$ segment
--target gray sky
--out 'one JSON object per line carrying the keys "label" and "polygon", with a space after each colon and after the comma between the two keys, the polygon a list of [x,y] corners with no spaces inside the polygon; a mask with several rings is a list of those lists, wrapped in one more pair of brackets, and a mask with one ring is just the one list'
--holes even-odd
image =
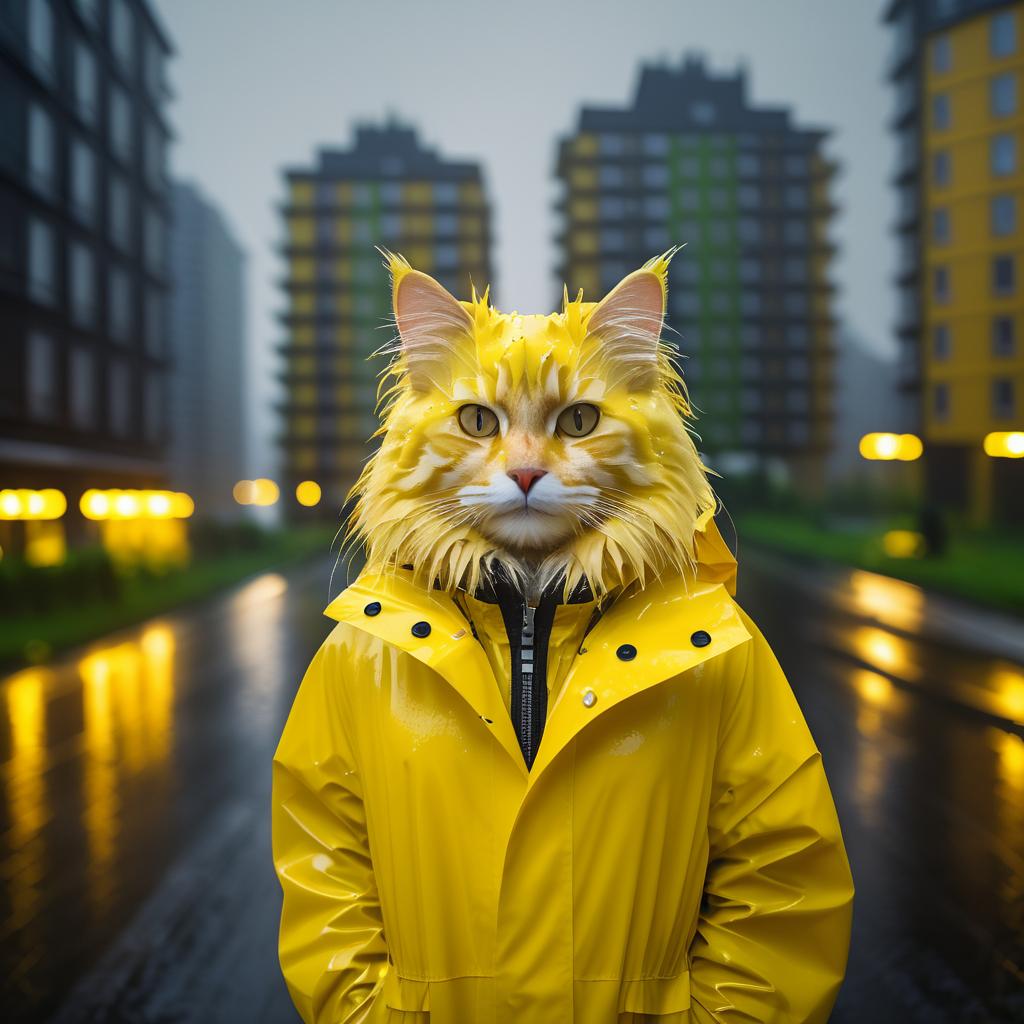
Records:
{"label": "gray sky", "polygon": [[703,51],[716,71],[747,63],[752,101],[792,106],[799,124],[833,128],[829,151],[843,165],[833,193],[842,209],[833,233],[842,250],[832,273],[840,288],[839,314],[877,351],[892,353],[894,247],[888,229],[894,209],[888,181],[893,152],[886,124],[890,100],[883,75],[890,41],[878,18],[882,0],[534,0],[458,3],[447,0],[155,0],[178,52],[169,71],[176,98],[170,111],[178,137],[171,156],[174,175],[195,180],[222,210],[249,254],[251,379],[257,436],[252,472],[273,472],[276,455],[270,444],[273,346],[282,332],[272,316],[284,303],[276,283],[284,269],[274,247],[279,240],[283,166],[310,163],[317,148],[347,144],[355,120],[381,120],[391,111],[418,127],[422,140],[450,157],[480,159],[496,214],[497,306],[545,313],[556,291],[552,175],[557,137],[572,129],[581,103],[622,104],[631,100],[641,60],[678,60],[686,49]]}

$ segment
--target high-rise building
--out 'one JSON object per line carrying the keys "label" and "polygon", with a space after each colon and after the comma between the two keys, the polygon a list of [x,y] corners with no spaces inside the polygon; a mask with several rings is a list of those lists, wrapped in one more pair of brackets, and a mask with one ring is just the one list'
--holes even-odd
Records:
{"label": "high-rise building", "polygon": [[232,486],[247,473],[246,393],[247,373],[245,314],[245,254],[219,210],[191,183],[175,183],[172,190],[174,218],[171,234],[171,265],[175,287],[171,297],[170,346],[173,360],[170,412],[173,429],[171,443],[171,485],[195,497],[197,515],[227,518],[238,512],[232,497]]}
{"label": "high-rise building", "polygon": [[0,393],[0,476],[3,487],[55,487],[65,490],[74,523],[78,496],[87,487],[148,487],[164,479],[166,377],[165,324],[169,208],[166,153],[170,135],[165,67],[172,48],[150,5],[140,0],[31,0],[0,5],[0,102],[3,140],[0,146]]}
{"label": "high-rise building", "polygon": [[421,144],[412,128],[392,123],[382,127],[359,125],[351,148],[320,151],[315,166],[285,171],[288,193],[284,207],[286,276],[284,283],[287,305],[282,317],[288,336],[281,348],[286,396],[282,406],[285,486],[291,488],[308,479],[322,487],[326,514],[335,514],[369,454],[368,440],[379,425],[375,412],[378,378],[385,361],[367,358],[393,335],[389,279],[376,245],[403,254],[415,268],[430,273],[458,298],[469,298],[471,283],[481,292],[491,280],[490,213],[478,163],[449,161]]}
{"label": "high-rise building", "polygon": [[583,107],[575,131],[560,143],[557,174],[564,189],[557,206],[561,218],[559,278],[597,300],[626,273],[673,244],[687,244],[671,263],[668,320],[684,358],[683,368],[693,401],[702,412],[697,428],[712,463],[771,460],[788,465],[798,483],[819,484],[832,420],[833,288],[827,276],[833,246],[827,235],[833,211],[828,189],[835,167],[822,152],[826,131],[795,126],[789,109],[753,107],[748,99],[744,72],[717,76],[691,55],[679,67],[645,66],[632,105],[614,108]]}
{"label": "high-rise building", "polygon": [[1024,462],[986,456],[983,445],[987,433],[1024,430],[1024,170],[1024,3],[1019,0],[893,0],[884,12],[895,33],[888,67],[896,98],[891,122],[898,140],[896,164],[899,314],[897,329],[901,346],[901,384],[914,406],[912,427],[923,433],[926,485],[930,498],[968,513],[977,521],[989,520],[994,509],[1024,511]]}

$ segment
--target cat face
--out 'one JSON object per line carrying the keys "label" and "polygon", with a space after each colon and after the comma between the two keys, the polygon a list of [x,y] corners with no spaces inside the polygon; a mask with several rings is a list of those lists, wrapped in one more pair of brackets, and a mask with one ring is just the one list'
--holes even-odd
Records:
{"label": "cat face", "polygon": [[564,569],[570,588],[584,574],[597,591],[687,561],[695,520],[714,500],[683,418],[689,413],[682,385],[660,343],[668,255],[627,276],[600,304],[565,301],[562,313],[540,316],[499,313],[484,298],[461,304],[431,278],[392,256],[395,316],[399,335],[385,407],[382,444],[356,485],[355,532],[366,539],[373,562],[412,564],[447,586],[474,585],[497,559],[519,576],[539,574],[542,582]]}

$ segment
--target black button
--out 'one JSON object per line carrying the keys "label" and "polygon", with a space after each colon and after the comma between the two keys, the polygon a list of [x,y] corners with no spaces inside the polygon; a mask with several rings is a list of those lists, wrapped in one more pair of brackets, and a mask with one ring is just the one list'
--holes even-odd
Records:
{"label": "black button", "polygon": [[368,616],[376,616],[381,612],[382,608],[380,602],[375,601],[367,604],[364,608],[364,613]]}
{"label": "black button", "polygon": [[691,635],[691,642],[695,647],[702,648],[708,646],[711,642],[711,636],[706,630],[698,630]]}
{"label": "black button", "polygon": [[418,638],[425,638],[430,634],[431,628],[428,622],[424,621],[420,621],[411,626],[411,631],[414,636]]}
{"label": "black button", "polygon": [[631,644],[624,644],[619,646],[616,652],[618,658],[623,661],[628,661],[632,660],[636,657],[637,651],[636,647]]}

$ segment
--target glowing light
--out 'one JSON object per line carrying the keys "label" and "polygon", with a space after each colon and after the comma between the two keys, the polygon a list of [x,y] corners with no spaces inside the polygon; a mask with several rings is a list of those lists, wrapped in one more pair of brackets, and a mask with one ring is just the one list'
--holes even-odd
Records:
{"label": "glowing light", "polygon": [[189,518],[194,512],[194,501],[187,493],[159,490],[104,490],[90,489],[83,494],[80,500],[80,509],[85,517],[92,520],[127,520],[150,519],[156,520]]}
{"label": "glowing light", "polygon": [[11,489],[0,491],[0,520],[51,520],[58,519],[66,513],[67,503],[64,494],[58,490],[50,488],[37,491],[28,489]]}
{"label": "glowing light", "polygon": [[310,480],[306,480],[299,483],[296,488],[296,499],[302,505],[308,507],[313,507],[320,503],[322,492],[320,485],[314,481]]}
{"label": "glowing light", "polygon": [[867,670],[858,670],[854,677],[854,684],[860,696],[867,702],[878,707],[884,707],[892,702],[894,691],[893,685],[889,679],[877,673]]}
{"label": "glowing light", "polygon": [[255,493],[254,482],[250,480],[241,480],[234,485],[232,493],[235,501],[241,505],[250,505],[254,503],[254,497]]}
{"label": "glowing light", "polygon": [[1017,431],[1013,432],[994,432],[987,434],[984,440],[984,452],[991,457],[1012,458],[1024,458],[1024,432]]}
{"label": "glowing light", "polygon": [[171,514],[171,500],[168,495],[160,492],[155,492],[146,496],[145,506],[147,513],[154,518],[168,518]]}
{"label": "glowing light", "polygon": [[110,509],[110,498],[107,493],[94,489],[90,489],[83,494],[80,500],[80,509],[84,517],[93,520],[100,520],[108,517]]}
{"label": "glowing light", "polygon": [[892,530],[883,535],[882,542],[883,551],[887,557],[898,559],[922,557],[926,548],[924,538],[920,533],[906,530]]}
{"label": "glowing light", "polygon": [[63,564],[66,559],[66,538],[64,528],[60,522],[50,521],[30,521],[25,524],[25,545],[24,552],[26,564],[38,567],[49,567]]}
{"label": "glowing light", "polygon": [[859,444],[859,450],[862,457],[869,460],[897,461],[914,461],[923,455],[923,443],[920,438],[913,434],[869,433],[862,437]]}
{"label": "glowing light", "polygon": [[1001,667],[993,673],[992,683],[998,712],[1019,724],[1024,724],[1024,673],[1015,668]]}

